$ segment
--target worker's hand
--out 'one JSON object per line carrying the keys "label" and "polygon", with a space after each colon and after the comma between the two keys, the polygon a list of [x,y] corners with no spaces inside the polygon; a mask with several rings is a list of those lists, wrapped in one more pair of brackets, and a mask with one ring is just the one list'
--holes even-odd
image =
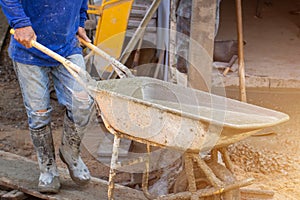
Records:
{"label": "worker's hand", "polygon": [[78,33],[78,36],[85,40],[87,42],[91,42],[91,41],[86,34],[86,32],[84,28],[83,27],[79,27],[78,30],[77,35]]}
{"label": "worker's hand", "polygon": [[35,33],[31,26],[26,26],[28,27],[24,27],[15,29],[14,36],[14,37],[16,40],[27,48],[31,48],[32,46],[31,42],[32,40],[36,41],[36,37],[37,38]]}

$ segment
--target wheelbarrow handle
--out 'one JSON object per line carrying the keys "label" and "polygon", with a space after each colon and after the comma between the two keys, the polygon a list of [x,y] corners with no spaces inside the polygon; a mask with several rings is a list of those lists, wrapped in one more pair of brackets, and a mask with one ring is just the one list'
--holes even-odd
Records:
{"label": "wheelbarrow handle", "polygon": [[91,49],[94,52],[102,57],[106,60],[109,61],[116,72],[120,77],[120,78],[129,77],[134,77],[134,76],[128,68],[123,64],[119,61],[102,50],[96,46],[91,43],[86,41],[80,37],[78,37],[79,41],[84,45]]}

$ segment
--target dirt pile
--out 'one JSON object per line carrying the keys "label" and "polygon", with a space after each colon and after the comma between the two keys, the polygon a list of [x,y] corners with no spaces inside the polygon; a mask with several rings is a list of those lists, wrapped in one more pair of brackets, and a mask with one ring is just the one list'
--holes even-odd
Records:
{"label": "dirt pile", "polygon": [[245,172],[251,172],[262,173],[268,175],[276,172],[284,174],[287,174],[290,170],[294,169],[293,164],[295,161],[294,159],[288,156],[280,154],[280,153],[265,149],[265,150],[256,149],[248,144],[246,143],[242,143],[238,144],[235,144],[229,147],[230,156],[231,160]]}

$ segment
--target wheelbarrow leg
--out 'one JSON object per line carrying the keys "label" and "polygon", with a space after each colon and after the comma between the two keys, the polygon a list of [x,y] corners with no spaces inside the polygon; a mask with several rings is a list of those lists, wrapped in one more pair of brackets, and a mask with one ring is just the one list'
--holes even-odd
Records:
{"label": "wheelbarrow leg", "polygon": [[118,155],[119,151],[120,141],[121,138],[116,130],[112,127],[108,123],[103,115],[101,115],[101,117],[105,126],[107,130],[114,135],[114,140],[113,144],[111,162],[109,175],[108,190],[107,194],[108,196],[108,200],[113,200],[114,190],[114,182],[116,174],[116,171],[119,165],[118,160]]}
{"label": "wheelbarrow leg", "polygon": [[233,172],[233,165],[230,159],[228,152],[227,147],[222,147],[224,148],[219,149],[220,154],[221,153],[223,161],[225,164],[225,165],[230,172]]}
{"label": "wheelbarrow leg", "polygon": [[194,193],[198,190],[197,189],[195,177],[193,163],[193,158],[192,154],[190,154],[186,153],[184,157],[185,159],[185,170],[188,181],[188,186],[189,190],[191,193],[191,200],[198,200],[199,198],[199,196]]}
{"label": "wheelbarrow leg", "polygon": [[216,163],[218,162],[218,155],[219,151],[222,157],[222,160],[224,163],[227,169],[231,172],[233,172],[233,165],[230,159],[228,152],[227,147],[223,147],[219,149],[213,149],[211,152],[211,160]]}
{"label": "wheelbarrow leg", "polygon": [[114,185],[115,175],[116,177],[116,172],[118,157],[118,153],[120,142],[120,137],[116,135],[114,135],[113,151],[112,154],[110,169],[109,176],[108,194],[108,198],[109,200],[113,200]]}
{"label": "wheelbarrow leg", "polygon": [[156,197],[155,197],[149,193],[148,188],[149,173],[150,169],[150,153],[151,151],[150,144],[147,144],[147,157],[145,159],[145,170],[143,174],[142,183],[142,189],[144,194],[147,199],[156,199]]}
{"label": "wheelbarrow leg", "polygon": [[188,184],[189,190],[191,193],[191,200],[199,199],[199,194],[197,194],[197,189],[194,171],[193,162],[194,161],[196,161],[201,170],[203,171],[210,184],[215,188],[222,188],[224,187],[224,183],[219,179],[218,179],[214,173],[206,163],[200,158],[198,154],[192,153],[186,153],[185,156],[185,167],[186,175],[188,180]]}
{"label": "wheelbarrow leg", "polygon": [[187,153],[184,157],[185,161],[185,170],[186,176],[188,180],[188,188],[190,192],[194,192],[197,191],[196,182],[194,174],[193,161],[193,156],[191,156],[191,155]]}
{"label": "wheelbarrow leg", "polygon": [[216,188],[220,188],[224,186],[224,183],[219,179],[218,179],[214,173],[210,168],[205,162],[205,161],[200,158],[199,155],[194,155],[194,158],[196,161],[201,170],[203,171],[206,176],[206,177],[212,186]]}

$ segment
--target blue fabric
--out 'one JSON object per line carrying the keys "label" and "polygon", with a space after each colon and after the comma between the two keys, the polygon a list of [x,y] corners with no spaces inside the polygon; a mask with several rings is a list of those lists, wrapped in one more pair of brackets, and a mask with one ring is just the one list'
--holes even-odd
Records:
{"label": "blue fabric", "polygon": [[[87,0],[59,0],[55,1],[51,0],[0,0],[0,4],[4,13],[7,18],[9,23],[12,28],[16,29],[21,27],[32,26],[37,36],[37,41],[52,50],[64,57],[75,54],[81,53],[81,48],[77,39],[76,36],[79,26],[84,27],[84,23],[87,17],[86,13],[87,7]],[[20,63],[41,66],[56,66],[60,64],[53,59],[39,51],[33,48],[28,49],[19,43],[12,37],[9,50],[9,54],[13,60]]]}

